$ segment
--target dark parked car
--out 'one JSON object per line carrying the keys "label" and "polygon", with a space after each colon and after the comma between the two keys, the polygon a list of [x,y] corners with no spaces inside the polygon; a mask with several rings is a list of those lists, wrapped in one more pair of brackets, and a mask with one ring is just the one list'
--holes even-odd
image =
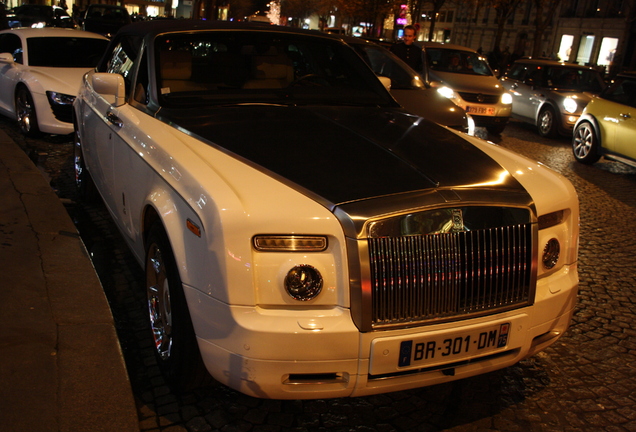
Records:
{"label": "dark parked car", "polygon": [[377,44],[360,38],[347,37],[343,39],[357,51],[378,76],[390,79],[390,91],[393,97],[408,111],[432,121],[473,135],[475,130],[475,123],[471,117],[464,109],[457,105],[434,89],[426,79],[420,75],[404,62],[387,49]]}
{"label": "dark parked car", "polygon": [[99,4],[89,4],[82,23],[82,28],[87,31],[91,31],[97,33],[110,37],[114,34],[123,26],[132,22],[131,18],[125,7],[113,5]]}
{"label": "dark parked car", "polygon": [[419,43],[424,49],[428,79],[433,87],[439,92],[471,115],[475,122],[476,126],[486,127],[490,133],[497,135],[502,133],[510,117],[511,109],[510,95],[502,89],[498,80],[485,59],[475,50],[462,46],[432,42]]}
{"label": "dark parked car", "polygon": [[32,4],[26,4],[18,7],[14,9],[9,20],[9,24],[11,28],[20,27],[52,27],[75,28],[76,24],[64,8],[57,6],[52,6]]}
{"label": "dark parked car", "polygon": [[605,86],[600,72],[590,67],[550,60],[534,59],[524,59],[515,62],[501,80],[502,86],[512,94],[512,117],[536,125],[539,134],[543,136],[571,135],[574,126],[584,108],[593,96],[601,92]]}

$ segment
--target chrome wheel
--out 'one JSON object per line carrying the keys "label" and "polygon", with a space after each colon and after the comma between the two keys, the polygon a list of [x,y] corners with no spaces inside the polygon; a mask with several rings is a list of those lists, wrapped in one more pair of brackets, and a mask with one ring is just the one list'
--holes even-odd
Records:
{"label": "chrome wheel", "polygon": [[149,247],[146,264],[146,276],[149,319],[156,352],[160,359],[167,360],[171,357],[172,342],[172,308],[170,294],[170,286],[165,263],[162,256],[162,251],[156,243],[152,243]]}
{"label": "chrome wheel", "polygon": [[538,128],[540,135],[547,137],[552,137],[556,135],[556,116],[553,109],[549,107],[543,109],[540,113],[539,117]]}
{"label": "chrome wheel", "polygon": [[39,128],[38,126],[34,103],[31,95],[28,89],[24,87],[20,87],[17,92],[15,102],[17,120],[21,133],[27,136],[35,136],[39,134]]}
{"label": "chrome wheel", "polygon": [[573,154],[576,160],[582,163],[589,164],[596,162],[600,158],[598,145],[599,147],[598,139],[594,130],[591,124],[587,122],[581,122],[574,131],[572,145]]}
{"label": "chrome wheel", "polygon": [[156,221],[148,231],[145,266],[148,315],[153,345],[158,364],[170,387],[177,391],[189,389],[206,383],[207,372],[203,366],[179,272],[169,239],[161,223]]}

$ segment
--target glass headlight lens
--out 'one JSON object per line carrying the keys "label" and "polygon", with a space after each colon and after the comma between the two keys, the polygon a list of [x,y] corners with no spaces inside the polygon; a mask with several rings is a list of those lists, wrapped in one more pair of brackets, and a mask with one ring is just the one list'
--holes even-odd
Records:
{"label": "glass headlight lens", "polygon": [[503,93],[501,97],[501,102],[504,104],[512,104],[512,96],[510,93],[506,92],[507,93]]}
{"label": "glass headlight lens", "polygon": [[75,96],[60,93],[51,91],[47,91],[46,93],[49,100],[52,105],[72,105],[75,99]]}
{"label": "glass headlight lens", "polygon": [[453,99],[455,95],[454,91],[450,87],[444,86],[436,88],[438,89],[436,90],[443,96],[450,99]]}
{"label": "glass headlight lens", "polygon": [[551,238],[546,244],[544,248],[542,259],[543,264],[546,269],[550,269],[554,268],[557,263],[559,259],[560,253],[560,242],[555,238]]}
{"label": "glass headlight lens", "polygon": [[577,103],[573,98],[569,97],[568,97],[563,101],[563,105],[566,112],[571,113],[575,113],[577,110]]}
{"label": "glass headlight lens", "polygon": [[321,292],[323,281],[321,274],[314,267],[304,264],[293,267],[287,274],[284,281],[285,288],[289,295],[296,300],[301,301],[308,301],[313,299]]}

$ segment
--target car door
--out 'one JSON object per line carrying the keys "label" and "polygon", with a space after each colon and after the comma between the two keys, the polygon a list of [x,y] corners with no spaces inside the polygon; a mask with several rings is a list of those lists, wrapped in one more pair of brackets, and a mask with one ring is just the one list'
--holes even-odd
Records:
{"label": "car door", "polygon": [[514,116],[521,117],[534,121],[537,115],[537,111],[544,98],[541,97],[541,92],[538,86],[542,80],[542,69],[534,65],[517,63],[511,69],[502,81],[503,87],[510,91],[513,99],[512,106],[512,112]]}
{"label": "car door", "polygon": [[0,109],[5,115],[14,116],[15,112],[14,102],[15,86],[21,73],[22,64],[23,60],[22,55],[22,43],[20,37],[15,34],[9,33],[2,33],[0,36],[0,53],[8,53],[13,57],[13,61],[0,61]]}
{"label": "car door", "polygon": [[636,160],[636,80],[633,80],[625,78],[620,85],[616,87],[612,98],[619,103],[612,103],[611,112],[607,114],[615,119],[615,130],[614,151],[631,159]]}
{"label": "car door", "polygon": [[[135,179],[131,179],[137,172],[131,159],[131,151],[128,141],[129,137],[139,136],[135,129],[138,122],[136,118],[136,110],[127,103],[119,106],[112,103],[99,95],[95,96],[93,109],[96,118],[89,123],[93,129],[87,132],[92,135],[91,140],[98,143],[94,148],[95,163],[100,167],[100,183],[103,188],[102,195],[115,221],[120,227],[121,231],[133,235],[131,214],[126,195],[126,185],[137,184]],[[127,36],[122,36],[111,45],[112,49],[105,72],[119,74],[124,78],[127,98],[129,98],[132,86],[132,80],[136,70],[141,41],[132,40]]]}

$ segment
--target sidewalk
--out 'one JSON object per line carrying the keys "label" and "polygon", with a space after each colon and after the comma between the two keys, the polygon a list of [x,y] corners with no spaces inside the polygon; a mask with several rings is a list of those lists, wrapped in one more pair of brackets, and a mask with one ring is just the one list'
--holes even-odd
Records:
{"label": "sidewalk", "polygon": [[22,150],[4,131],[0,130],[0,330],[0,429],[5,432],[77,432],[117,432],[140,431],[135,404],[109,306],[97,276],[75,227],[63,206],[40,172]]}

